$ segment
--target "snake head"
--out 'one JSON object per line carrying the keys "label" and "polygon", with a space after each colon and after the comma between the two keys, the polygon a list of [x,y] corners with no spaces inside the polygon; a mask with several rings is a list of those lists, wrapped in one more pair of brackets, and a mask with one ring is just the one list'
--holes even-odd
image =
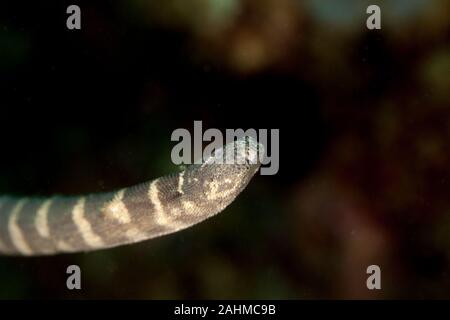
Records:
{"label": "snake head", "polygon": [[186,189],[185,198],[193,197],[189,200],[196,203],[199,208],[203,208],[208,212],[207,208],[217,208],[214,213],[219,212],[235,199],[235,198],[247,185],[251,179],[258,170],[261,164],[260,159],[264,153],[264,147],[251,137],[246,136],[227,144],[221,148],[216,149],[201,165],[195,165],[188,167],[185,173],[184,191]]}

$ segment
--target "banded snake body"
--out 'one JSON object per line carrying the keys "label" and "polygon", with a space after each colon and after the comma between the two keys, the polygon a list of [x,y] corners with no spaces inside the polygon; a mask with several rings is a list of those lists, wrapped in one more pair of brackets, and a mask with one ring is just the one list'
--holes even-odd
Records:
{"label": "banded snake body", "polygon": [[48,198],[32,197],[28,198],[0,196],[0,254],[29,256],[34,255],[45,255],[95,250],[133,243],[176,232],[196,224],[220,212],[231,203],[246,186],[261,165],[257,155],[263,151],[263,146],[250,137],[246,137],[227,144],[212,155],[201,164],[192,164],[179,173],[161,177],[138,185],[112,192],[94,194],[83,196],[56,196]]}

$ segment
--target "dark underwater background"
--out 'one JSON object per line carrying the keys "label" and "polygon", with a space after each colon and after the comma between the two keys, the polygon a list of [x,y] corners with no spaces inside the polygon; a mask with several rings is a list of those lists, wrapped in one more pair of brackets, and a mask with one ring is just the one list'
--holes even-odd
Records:
{"label": "dark underwater background", "polygon": [[[170,161],[171,133],[177,128],[193,129],[193,120],[202,120],[204,128],[280,129],[280,169],[275,176],[256,176],[245,191],[222,214],[184,231],[134,245],[88,253],[29,258],[0,256],[0,298],[117,299],[240,299],[341,299],[450,298],[450,2],[446,0],[276,0],[42,1],[2,0],[0,6],[0,194],[29,195],[77,194],[106,191],[139,183],[178,170]],[[66,290],[66,268],[75,263],[82,269],[82,290]],[[82,30],[66,29],[66,7],[74,3],[81,7]],[[382,290],[366,289],[366,268],[373,263],[381,267]],[[382,30],[366,29],[367,5],[379,4],[382,14]]]}

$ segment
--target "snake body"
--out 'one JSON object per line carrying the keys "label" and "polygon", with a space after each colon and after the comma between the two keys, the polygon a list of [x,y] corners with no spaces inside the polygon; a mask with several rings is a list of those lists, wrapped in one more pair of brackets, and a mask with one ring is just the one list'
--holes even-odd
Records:
{"label": "snake body", "polygon": [[[263,148],[253,138],[245,137],[225,145],[202,163],[191,165],[179,173],[167,175],[141,184],[116,191],[82,196],[56,196],[48,198],[31,197],[27,198],[4,196],[0,197],[0,253],[11,255],[44,255],[95,250],[133,243],[175,232],[196,224],[218,213],[228,206],[245,187],[259,168],[258,154]],[[220,159],[234,159],[233,163],[216,161]]]}

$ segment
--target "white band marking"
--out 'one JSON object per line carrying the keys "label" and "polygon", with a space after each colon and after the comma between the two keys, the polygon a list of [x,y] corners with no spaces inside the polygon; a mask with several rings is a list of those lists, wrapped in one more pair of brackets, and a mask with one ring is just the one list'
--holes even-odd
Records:
{"label": "white band marking", "polygon": [[169,222],[165,212],[164,211],[162,204],[159,198],[159,192],[157,186],[158,179],[157,179],[152,182],[151,182],[148,194],[149,198],[152,202],[154,205],[156,220],[157,224],[165,226]]}
{"label": "white band marking", "polygon": [[81,196],[77,203],[74,207],[72,213],[72,218],[82,237],[86,244],[92,247],[99,247],[103,246],[103,242],[101,238],[93,232],[90,222],[85,218],[84,208],[85,204],[85,198]]}
{"label": "white band marking", "polygon": [[115,194],[113,200],[112,200],[107,204],[103,210],[107,217],[109,217],[119,222],[120,223],[125,224],[130,223],[131,219],[129,212],[122,200],[123,200],[126,189],[122,189]]}
{"label": "white band marking", "polygon": [[148,238],[148,236],[137,228],[135,228],[133,227],[126,231],[126,237],[132,241],[135,242],[141,241]]}
{"label": "white band marking", "polygon": [[184,181],[184,177],[185,171],[181,171],[179,174],[178,181],[178,187],[177,191],[181,194],[184,194],[182,187],[183,187]]}
{"label": "white band marking", "polygon": [[57,248],[62,251],[67,252],[73,251],[73,249],[71,245],[66,242],[62,240],[61,240],[57,242],[56,245]]}
{"label": "white band marking", "polygon": [[37,214],[35,220],[35,226],[38,232],[41,237],[47,238],[50,236],[48,222],[48,213],[50,206],[51,205],[53,201],[51,199],[47,199],[49,200],[44,201],[37,211]]}
{"label": "white band marking", "polygon": [[19,252],[24,255],[28,255],[32,254],[32,251],[25,239],[20,228],[17,223],[20,211],[21,211],[27,200],[22,198],[13,209],[9,218],[8,224],[8,228],[12,242]]}

